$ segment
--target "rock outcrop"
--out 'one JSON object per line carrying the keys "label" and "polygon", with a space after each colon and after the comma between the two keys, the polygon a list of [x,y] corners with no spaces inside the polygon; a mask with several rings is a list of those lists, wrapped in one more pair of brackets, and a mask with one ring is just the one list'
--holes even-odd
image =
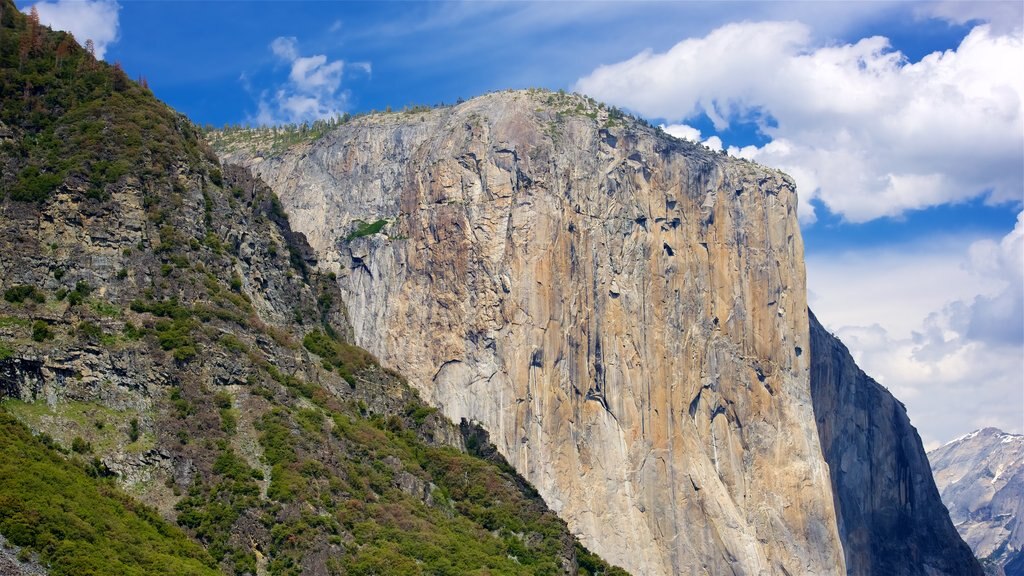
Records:
{"label": "rock outcrop", "polygon": [[293,227],[306,235],[322,263],[334,269],[348,308],[356,341],[398,372],[450,418],[480,421],[508,462],[529,479],[588,547],[637,574],[838,574],[844,566],[828,476],[811,407],[809,342],[804,269],[793,182],[781,173],[677,140],[584,98],[540,92],[504,92],[485,96],[452,108],[358,118],[319,139],[267,158],[242,150],[226,157],[249,164],[279,195]]}
{"label": "rock outcrop", "polygon": [[890,575],[894,576],[979,575],[983,572],[967,546],[959,537],[940,498],[919,436],[907,417],[905,407],[886,390],[858,368],[846,347],[826,330],[811,313],[810,326],[811,390],[822,450],[830,468],[836,510],[850,576]]}
{"label": "rock outcrop", "polygon": [[993,428],[986,428],[968,434],[928,453],[938,488],[958,531],[983,564],[987,574],[998,576],[1024,576],[1024,525],[1021,521],[1024,516],[1024,436],[1006,433]]}

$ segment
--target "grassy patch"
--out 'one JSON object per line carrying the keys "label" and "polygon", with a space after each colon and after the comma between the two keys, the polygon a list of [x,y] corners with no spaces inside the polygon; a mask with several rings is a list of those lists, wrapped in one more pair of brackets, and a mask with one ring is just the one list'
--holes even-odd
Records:
{"label": "grassy patch", "polygon": [[353,231],[346,237],[346,241],[350,241],[362,237],[370,236],[379,233],[389,221],[384,219],[380,219],[371,223],[367,223],[362,221],[357,221],[357,225]]}
{"label": "grassy patch", "polygon": [[[131,419],[138,420],[139,414],[135,411],[118,411],[97,403],[73,401],[62,401],[52,407],[42,400],[30,402],[13,399],[5,399],[0,406],[9,413],[36,430],[48,430],[60,445],[71,446],[76,436],[89,443],[98,454],[108,454],[120,449],[128,439]],[[155,446],[155,439],[150,435],[142,435],[132,442],[133,451],[142,452]]]}
{"label": "grassy patch", "polygon": [[358,347],[338,340],[319,330],[315,330],[307,334],[303,340],[304,347],[321,358],[324,368],[330,370],[337,369],[338,373],[352,385],[355,383],[354,376],[357,372],[377,362],[370,353]]}

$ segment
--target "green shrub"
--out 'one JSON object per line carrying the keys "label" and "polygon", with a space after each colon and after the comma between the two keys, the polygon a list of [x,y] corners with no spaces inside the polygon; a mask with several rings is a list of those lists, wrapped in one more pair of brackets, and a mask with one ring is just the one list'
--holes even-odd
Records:
{"label": "green shrub", "polygon": [[182,362],[186,362],[192,359],[198,355],[197,349],[192,345],[186,345],[174,349],[173,356],[176,361]]}
{"label": "green shrub", "polygon": [[16,285],[4,291],[4,299],[9,302],[14,303],[21,303],[26,300],[30,300],[39,303],[45,302],[45,295],[34,286],[26,285]]}
{"label": "green shrub", "polygon": [[32,332],[32,339],[37,342],[42,342],[52,338],[53,334],[49,327],[48,323],[39,319],[38,321],[34,322]]}
{"label": "green shrub", "polygon": [[42,173],[37,166],[29,166],[22,171],[18,178],[18,182],[11,192],[11,196],[13,200],[37,202],[47,199],[64,180],[64,175],[57,173]]}
{"label": "green shrub", "polygon": [[76,436],[72,441],[71,447],[72,451],[78,453],[83,454],[91,452],[92,448],[91,444],[80,437]]}
{"label": "green shrub", "polygon": [[219,338],[219,343],[231,352],[240,354],[249,352],[248,346],[232,334],[224,334]]}
{"label": "green shrub", "polygon": [[70,306],[75,306],[81,304],[89,295],[93,290],[90,284],[83,280],[77,282],[74,289],[71,292],[67,293],[67,300]]}
{"label": "green shrub", "polygon": [[99,342],[104,335],[102,328],[94,323],[87,321],[80,321],[76,330],[80,337],[91,343]]}
{"label": "green shrub", "polygon": [[303,339],[303,344],[306,349],[320,357],[331,366],[336,367],[340,375],[352,384],[356,373],[377,363],[371,354],[363,349],[336,339],[319,330],[315,330],[305,335]]}

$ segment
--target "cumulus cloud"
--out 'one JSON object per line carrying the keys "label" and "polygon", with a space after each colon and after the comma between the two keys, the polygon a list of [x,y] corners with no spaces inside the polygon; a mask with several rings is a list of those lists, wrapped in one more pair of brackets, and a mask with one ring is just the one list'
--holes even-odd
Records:
{"label": "cumulus cloud", "polygon": [[683,40],[664,53],[645,51],[626,61],[600,67],[576,83],[577,90],[648,116],[679,124],[704,112],[720,130],[737,121],[754,121],[770,141],[761,147],[730,148],[728,152],[784,169],[796,178],[801,195],[800,215],[804,223],[815,220],[811,199],[816,198],[849,221],[858,222],[985,195],[990,202],[1020,201],[1024,182],[1021,160],[1024,156],[1024,76],[1019,65],[1024,59],[1024,41],[1019,28],[1012,34],[996,34],[986,25],[974,27],[955,50],[934,53],[912,63],[883,37],[869,37],[848,45],[814,46],[810,29],[798,22],[749,22],[724,25],[703,37]]}
{"label": "cumulus cloud", "polygon": [[[293,37],[278,37],[271,42],[270,49],[277,58],[289,66],[287,81],[272,91],[263,92],[260,97],[258,114],[252,120],[259,124],[268,125],[286,123],[299,123],[334,117],[342,113],[347,107],[348,93],[341,86],[346,66],[344,60],[331,60],[325,55],[301,56],[297,39]],[[359,63],[357,69],[369,69],[369,63]],[[248,77],[243,75],[243,82],[248,82]]]}
{"label": "cumulus cloud", "polygon": [[[809,301],[818,316],[850,349],[860,366],[907,404],[911,418],[928,444],[942,443],[969,430],[992,425],[1011,432],[1024,432],[1024,213],[1019,214],[1015,228],[1001,239],[945,238],[914,245],[808,258]],[[862,318],[883,318],[881,322],[864,325]]]}
{"label": "cumulus cloud", "polygon": [[[84,45],[87,39],[93,40],[95,47],[95,54],[98,59],[103,59],[108,46],[119,39],[119,4],[114,0],[58,0],[54,2],[39,2],[34,5],[38,11],[40,22],[54,29],[70,32],[80,44]],[[27,6],[24,11],[29,12],[32,6]]]}

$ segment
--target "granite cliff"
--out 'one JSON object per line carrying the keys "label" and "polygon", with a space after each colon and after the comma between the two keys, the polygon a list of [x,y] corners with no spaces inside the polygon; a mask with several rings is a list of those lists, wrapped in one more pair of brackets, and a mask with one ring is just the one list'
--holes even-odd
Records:
{"label": "granite cliff", "polygon": [[928,455],[941,496],[958,531],[984,565],[987,574],[998,576],[1024,576],[1024,527],[1020,520],[1024,515],[1024,436],[1006,433],[993,428],[985,428],[968,434],[932,451]]}
{"label": "granite cliff", "polygon": [[492,432],[498,448],[537,488],[587,545],[638,574],[980,574],[980,569],[950,523],[930,476],[921,443],[897,400],[858,370],[846,351],[806,310],[803,263],[793,184],[785,175],[678,140],[584,97],[535,91],[490,94],[455,107],[362,117],[307,141],[279,147],[280,135],[263,131],[210,134],[221,156],[250,167],[271,185],[324,264],[334,271],[352,316],[355,340],[410,377],[410,383],[450,417],[477,420]]}
{"label": "granite cliff", "polygon": [[811,404],[804,271],[793,181],[781,173],[671,138],[584,97],[535,91],[489,94],[453,108],[360,117],[316,140],[269,157],[221,138],[225,159],[246,163],[278,193],[295,229],[303,232],[323,263],[335,272],[351,318],[355,341],[397,371],[450,418],[482,422],[500,452],[532,483],[586,545],[636,574],[836,574],[844,562]]}
{"label": "granite cliff", "polygon": [[904,406],[885,389],[859,369],[845,346],[821,326],[812,313],[810,319],[811,392],[823,453],[830,466],[832,486],[849,576],[887,575],[900,576],[980,575],[982,571],[967,545],[960,539],[939,496],[920,437],[910,423]]}

